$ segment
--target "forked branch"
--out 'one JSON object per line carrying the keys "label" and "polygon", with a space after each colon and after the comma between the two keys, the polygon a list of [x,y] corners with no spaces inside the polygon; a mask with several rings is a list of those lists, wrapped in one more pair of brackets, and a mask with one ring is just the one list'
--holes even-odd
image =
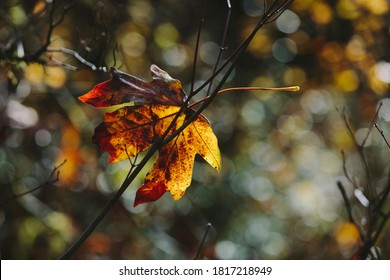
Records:
{"label": "forked branch", "polygon": [[[382,104],[381,102],[373,118],[369,129],[361,144],[359,145],[356,140],[352,129],[348,122],[345,113],[343,117],[345,124],[350,134],[353,138],[356,149],[365,168],[365,175],[367,179],[368,197],[367,203],[362,203],[366,213],[365,217],[360,217],[359,220],[365,219],[366,222],[363,228],[354,216],[354,213],[350,199],[347,197],[345,189],[341,182],[337,182],[337,185],[341,193],[347,212],[349,221],[355,225],[359,232],[362,244],[358,253],[360,259],[366,259],[369,257],[372,259],[377,259],[381,257],[377,249],[376,244],[390,216],[390,211],[385,212],[385,206],[389,196],[390,190],[390,170],[387,181],[387,184],[381,193],[377,194],[377,186],[375,186],[371,176],[368,162],[364,153],[364,150],[368,139],[374,127],[378,130],[386,144],[390,148],[389,143],[386,138],[383,131],[379,127],[376,122]],[[362,188],[349,176],[346,166],[346,161],[344,152],[342,152],[343,160],[343,166],[344,174],[355,190],[354,192],[356,197],[359,198],[356,192]]]}

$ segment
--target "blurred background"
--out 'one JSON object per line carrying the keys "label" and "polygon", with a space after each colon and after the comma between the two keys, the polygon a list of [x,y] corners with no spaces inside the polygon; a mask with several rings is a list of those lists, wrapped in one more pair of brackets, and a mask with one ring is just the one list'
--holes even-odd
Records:
{"label": "blurred background", "polygon": [[[360,240],[358,228],[349,221],[343,197],[337,186],[338,180],[344,186],[356,222],[366,229],[371,217],[365,202],[377,199],[389,183],[390,150],[384,138],[373,125],[373,120],[390,140],[390,33],[389,0],[341,0],[327,1],[297,0],[274,22],[261,29],[240,59],[224,87],[251,86],[275,87],[299,85],[300,93],[264,92],[233,92],[220,95],[204,112],[218,138],[222,156],[222,171],[218,173],[200,158],[196,160],[192,183],[182,200],[174,201],[168,193],[156,202],[133,207],[135,193],[153,162],[149,163],[98,227],[72,258],[77,259],[194,259],[208,222],[212,224],[201,253],[202,259],[351,259],[359,252]],[[91,141],[94,129],[102,120],[104,112],[114,109],[97,109],[76,100],[98,83],[110,78],[108,69],[112,66],[149,81],[151,64],[156,64],[182,83],[188,93],[191,83],[191,72],[202,1],[165,1],[109,0],[46,1],[5,0],[0,3],[0,233],[2,259],[54,259],[60,256],[92,221],[124,180],[130,166],[128,161],[108,165],[107,158]],[[226,0],[206,1],[195,79],[195,87],[210,77],[220,49],[228,11]],[[233,0],[229,27],[222,57],[223,62],[248,35],[264,12],[264,0]],[[389,226],[383,228],[376,244],[382,258],[390,258]],[[389,202],[383,204],[382,215],[389,211]],[[37,187],[36,191],[12,198]]]}

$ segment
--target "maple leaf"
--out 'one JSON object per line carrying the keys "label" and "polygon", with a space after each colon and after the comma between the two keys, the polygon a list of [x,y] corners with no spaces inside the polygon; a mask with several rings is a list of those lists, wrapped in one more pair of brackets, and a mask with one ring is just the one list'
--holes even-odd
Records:
{"label": "maple leaf", "polygon": [[[153,81],[147,82],[133,76],[112,68],[112,79],[96,85],[92,90],[78,99],[99,108],[130,102],[135,104],[128,106],[124,106],[112,112],[105,114],[104,121],[96,127],[93,142],[97,144],[102,151],[109,153],[109,162],[117,162],[134,156],[147,149],[162,137],[171,124],[182,107],[185,107],[183,113],[177,119],[166,136],[168,137],[181,127],[191,116],[195,112],[190,108],[185,106],[186,95],[181,86],[180,81],[174,79],[166,72],[152,64],[151,69]],[[201,114],[169,142],[158,149],[159,155],[151,170],[147,173],[144,184],[137,191],[134,206],[159,199],[164,193],[169,191],[174,199],[178,200],[183,196],[191,181],[195,157],[197,153],[218,171],[221,167],[221,162],[217,139],[207,119]]]}
{"label": "maple leaf", "polygon": [[90,104],[98,108],[111,106],[129,102],[134,102],[137,104],[155,104],[181,106],[187,97],[181,86],[180,81],[174,79],[166,72],[155,65],[150,65],[153,80],[150,82],[146,82],[136,77],[123,72],[111,67],[112,79],[97,85],[88,93],[79,97],[82,102]]}

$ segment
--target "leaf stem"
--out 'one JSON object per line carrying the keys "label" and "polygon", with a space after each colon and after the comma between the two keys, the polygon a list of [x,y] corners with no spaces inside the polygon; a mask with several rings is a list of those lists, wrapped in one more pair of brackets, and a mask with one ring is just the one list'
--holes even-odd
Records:
{"label": "leaf stem", "polygon": [[[300,90],[300,86],[291,86],[287,87],[240,87],[228,88],[217,91],[217,95],[227,92],[236,91],[283,91],[296,92]],[[189,108],[193,107],[209,99],[209,95],[189,105]]]}
{"label": "leaf stem", "polygon": [[218,94],[221,94],[225,92],[236,91],[250,91],[248,90],[257,91],[291,91],[296,92],[300,90],[300,87],[298,86],[290,86],[288,87],[240,87],[221,89],[223,90],[218,91]]}

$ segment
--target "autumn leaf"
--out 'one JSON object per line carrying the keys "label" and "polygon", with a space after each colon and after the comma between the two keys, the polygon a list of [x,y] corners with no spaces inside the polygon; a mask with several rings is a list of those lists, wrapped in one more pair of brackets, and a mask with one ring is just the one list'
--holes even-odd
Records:
{"label": "autumn leaf", "polygon": [[[220,153],[218,147],[217,140],[206,118],[201,115],[194,121],[176,137],[159,150],[159,156],[152,169],[146,176],[144,185],[139,188],[136,195],[135,206],[146,201],[152,201],[161,197],[166,191],[170,191],[172,197],[176,200],[180,199],[184,194],[186,187],[190,186],[195,156],[196,154],[200,154],[209,164],[218,170],[221,168],[220,159]],[[187,115],[180,117],[176,124],[179,128],[187,119]]]}
{"label": "autumn leaf", "polygon": [[[172,78],[167,73],[156,66],[152,64],[151,69],[153,80],[149,83],[138,78],[112,68],[112,79],[97,85],[88,93],[79,97],[80,100],[99,108],[132,102],[133,104],[105,114],[104,121],[96,127],[93,142],[97,144],[102,151],[109,153],[109,162],[117,162],[134,156],[147,149],[162,137],[173,121],[176,115],[184,105],[184,112],[177,119],[168,133],[167,138],[180,128],[190,117],[195,112],[185,104],[186,95],[181,86],[180,81]],[[221,162],[217,139],[208,121],[203,115],[199,115],[194,121],[169,142],[158,150],[159,155],[151,170],[147,173],[144,184],[137,190],[134,206],[159,199],[164,193],[169,191],[175,200],[180,199],[191,182],[195,157],[197,153],[218,171],[221,167]]]}
{"label": "autumn leaf", "polygon": [[181,82],[169,76],[170,75],[155,65],[151,65],[151,71],[153,80],[150,82],[146,82],[136,77],[113,68],[111,69],[112,79],[108,81],[96,85],[91,91],[84,95],[79,97],[82,102],[90,104],[98,108],[111,106],[129,102],[134,102],[137,104],[154,104],[180,106],[185,102],[186,95],[181,86]]}

